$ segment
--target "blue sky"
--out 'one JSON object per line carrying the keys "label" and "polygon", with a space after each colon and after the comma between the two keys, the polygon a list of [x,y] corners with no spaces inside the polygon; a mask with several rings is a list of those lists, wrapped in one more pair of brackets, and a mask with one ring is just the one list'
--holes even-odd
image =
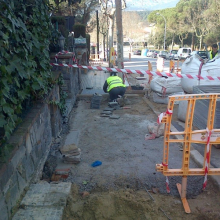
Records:
{"label": "blue sky", "polygon": [[149,10],[159,10],[167,8],[175,7],[179,0],[126,0],[126,4],[127,6],[126,10],[132,11]]}

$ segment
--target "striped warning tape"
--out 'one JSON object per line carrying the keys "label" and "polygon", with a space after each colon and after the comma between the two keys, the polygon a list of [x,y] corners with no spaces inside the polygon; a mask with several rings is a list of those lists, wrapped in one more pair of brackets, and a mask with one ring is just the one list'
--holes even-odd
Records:
{"label": "striped warning tape", "polygon": [[209,80],[211,81],[214,80],[220,80],[220,77],[212,76],[203,76],[186,74],[182,74],[168,73],[156,71],[144,70],[136,70],[124,69],[114,68],[95,66],[88,66],[73,64],[54,63],[51,63],[52,66],[58,66],[71,67],[85,69],[102,71],[115,72],[127,73],[132,74],[143,74],[151,76],[156,76],[173,77],[189,79]]}
{"label": "striped warning tape", "polygon": [[207,183],[207,178],[209,166],[210,158],[210,140],[212,132],[212,131],[207,128],[206,130],[207,132],[207,146],[206,151],[205,166],[205,176],[203,186],[203,190],[205,190]]}

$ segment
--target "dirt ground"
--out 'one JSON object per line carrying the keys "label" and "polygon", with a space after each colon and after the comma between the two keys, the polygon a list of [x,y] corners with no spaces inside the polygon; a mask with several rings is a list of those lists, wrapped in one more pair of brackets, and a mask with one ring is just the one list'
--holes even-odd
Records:
{"label": "dirt ground", "polygon": [[[188,177],[187,194],[187,199],[192,214],[185,214],[183,206],[176,185],[177,182],[181,183],[181,177],[169,177],[171,193],[167,195],[165,183],[165,177],[160,173],[155,171],[155,165],[162,162],[163,152],[163,137],[158,138],[146,141],[144,135],[148,133],[147,124],[157,121],[157,116],[147,104],[145,101],[146,97],[139,95],[128,95],[130,109],[122,109],[114,110],[112,113],[121,117],[118,119],[111,119],[107,117],[101,117],[101,113],[104,108],[108,107],[107,99],[103,98],[100,109],[90,109],[90,99],[86,98],[80,100],[72,111],[68,120],[67,126],[63,130],[61,138],[52,146],[51,154],[47,162],[48,165],[53,159],[53,164],[60,155],[57,149],[62,145],[65,139],[65,135],[73,131],[79,131],[80,135],[78,147],[82,150],[82,159],[80,163],[76,165],[71,165],[71,172],[68,178],[62,181],[68,181],[72,182],[72,194],[70,195],[63,219],[68,220],[139,220],[150,219],[154,220],[171,219],[175,220],[182,219],[215,220],[220,219],[220,193],[218,188],[208,177],[208,184],[206,190],[202,192],[202,184],[205,178],[200,176]],[[169,163],[169,168],[180,168],[182,156],[181,146],[177,144],[173,144],[170,148]],[[162,112],[166,111],[166,105],[151,103],[157,111]],[[90,165],[97,160],[102,162],[101,166],[93,167]],[[197,167],[199,166],[190,160],[190,167]]]}

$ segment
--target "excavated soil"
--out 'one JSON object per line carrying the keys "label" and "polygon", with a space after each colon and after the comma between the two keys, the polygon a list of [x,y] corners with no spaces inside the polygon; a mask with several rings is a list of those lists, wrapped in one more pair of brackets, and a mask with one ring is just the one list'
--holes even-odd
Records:
{"label": "excavated soil", "polygon": [[[82,159],[80,163],[76,165],[71,165],[71,171],[67,179],[61,180],[72,182],[72,192],[68,200],[67,206],[62,220],[140,220],[150,219],[154,220],[171,219],[175,220],[182,219],[215,220],[220,219],[220,195],[218,187],[208,177],[208,184],[206,190],[202,192],[202,185],[204,180],[204,176],[192,176],[188,177],[187,186],[187,200],[192,213],[189,214],[185,213],[176,185],[177,183],[181,183],[181,177],[169,177],[169,185],[171,192],[168,194],[166,190],[165,177],[160,172],[156,172],[155,168],[156,164],[161,163],[163,156],[163,137],[158,138],[146,141],[144,136],[148,133],[147,124],[157,121],[157,116],[146,102],[146,97],[138,95],[128,96],[130,109],[122,109],[114,110],[113,114],[120,116],[120,119],[111,119],[107,117],[101,117],[101,113],[104,108],[108,107],[108,103],[106,99],[103,100],[99,109],[90,109],[90,99],[87,98],[79,100],[76,108],[73,108],[68,121],[62,133],[62,137],[58,139],[52,147],[51,153],[46,164],[44,173],[45,179],[49,177],[56,164],[56,160],[59,156],[58,148],[63,145],[66,135],[70,134],[74,131],[79,131],[79,141],[78,146],[81,150],[82,154]],[[182,163],[182,152],[180,144],[170,144],[169,163],[169,168],[180,168]],[[160,113],[166,111],[166,105],[152,103],[153,108]],[[97,160],[102,162],[101,166],[93,167],[90,165]],[[190,167],[199,167],[194,161],[190,160]],[[176,120],[176,113],[174,113],[174,120]]]}
{"label": "excavated soil", "polygon": [[142,189],[137,189],[121,188],[118,190],[112,190],[106,191],[100,188],[89,192],[80,192],[79,188],[74,184],[72,188],[72,193],[69,198],[63,219],[68,220],[162,220],[166,219],[179,220],[216,220],[220,219],[219,200],[219,191],[215,188],[210,181],[206,191],[202,193],[193,199],[187,199],[191,210],[190,214],[185,213],[181,201],[179,197],[174,196],[167,194],[161,194],[152,190]]}

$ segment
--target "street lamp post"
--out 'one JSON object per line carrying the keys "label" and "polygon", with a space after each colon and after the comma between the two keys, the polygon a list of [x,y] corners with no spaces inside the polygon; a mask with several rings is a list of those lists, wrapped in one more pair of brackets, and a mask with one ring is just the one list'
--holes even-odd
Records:
{"label": "street lamp post", "polygon": [[166,38],[166,21],[165,17],[161,14],[160,13],[156,13],[156,15],[159,15],[163,17],[165,23],[164,32],[164,49],[165,51]]}

